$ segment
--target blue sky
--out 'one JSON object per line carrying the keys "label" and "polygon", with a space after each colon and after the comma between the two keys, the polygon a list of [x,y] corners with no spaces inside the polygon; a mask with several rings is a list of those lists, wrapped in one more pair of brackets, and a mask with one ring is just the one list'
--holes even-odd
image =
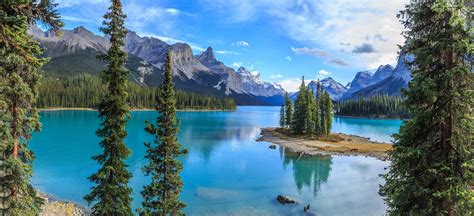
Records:
{"label": "blue sky", "polygon": [[[128,17],[126,21],[127,27],[140,35],[157,37],[168,43],[185,42],[191,45],[196,55],[209,46],[213,47],[218,59],[235,68],[242,66],[259,73],[264,81],[281,83],[289,91],[295,91],[304,75],[308,81],[330,76],[344,85],[352,79],[358,71],[369,70],[374,71],[380,64],[395,64],[398,49],[397,44],[403,44],[403,38],[400,34],[403,29],[396,16],[397,12],[402,9],[407,0],[123,0],[124,10]],[[103,15],[107,10],[110,0],[55,0],[68,30],[80,26],[84,26],[98,34],[98,28],[101,24]]]}

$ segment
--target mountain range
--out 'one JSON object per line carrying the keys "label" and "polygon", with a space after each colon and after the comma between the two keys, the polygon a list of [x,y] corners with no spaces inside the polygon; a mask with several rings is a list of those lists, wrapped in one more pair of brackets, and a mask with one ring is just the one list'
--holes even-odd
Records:
{"label": "mountain range", "polygon": [[[261,80],[259,75],[241,67],[236,71],[217,60],[211,47],[198,55],[194,55],[190,46],[185,43],[178,43],[170,45],[156,38],[150,37],[142,37],[130,30],[125,39],[124,50],[128,53],[129,57],[125,66],[130,72],[130,80],[144,86],[158,86],[162,81],[166,53],[169,49],[171,55],[174,80],[176,88],[186,91],[217,96],[233,98],[238,105],[281,105],[285,91],[279,84],[265,82]],[[45,56],[51,60],[43,67],[43,71],[59,76],[69,76],[81,73],[99,74],[106,66],[105,62],[97,59],[97,55],[105,54],[109,47],[108,37],[96,35],[82,26],[71,30],[62,30],[62,36],[58,37],[52,33],[43,31],[36,26],[32,26],[28,32],[45,48]]]}
{"label": "mountain range", "polygon": [[[163,79],[163,69],[168,49],[172,58],[173,74],[176,88],[186,91],[223,97],[232,97],[238,105],[280,105],[286,92],[279,84],[266,82],[261,79],[259,74],[242,67],[235,70],[217,59],[211,46],[198,55],[194,55],[189,44],[183,43],[168,44],[161,40],[153,37],[142,37],[130,30],[125,39],[124,50],[128,53],[129,57],[125,66],[130,72],[130,79],[140,85],[153,87],[159,85]],[[62,36],[59,37],[52,33],[43,31],[36,26],[31,26],[29,32],[45,49],[44,55],[50,58],[49,62],[43,66],[43,71],[58,76],[71,76],[83,73],[98,74],[106,67],[106,63],[97,59],[97,55],[105,54],[109,47],[108,37],[96,35],[82,26],[71,30],[62,30]],[[366,71],[358,72],[352,81],[345,86],[339,83],[330,77],[324,79],[320,81],[324,90],[328,92],[334,101],[381,94],[400,95],[400,90],[407,87],[412,76],[406,64],[406,57],[403,53],[399,57],[395,68],[390,65],[382,65],[373,73]],[[312,80],[307,87],[316,92],[317,82]],[[295,99],[299,92],[290,93],[291,98]]]}
{"label": "mountain range", "polygon": [[[369,97],[373,95],[382,95],[399,96],[401,93],[401,89],[408,87],[408,83],[411,79],[411,73],[406,63],[411,59],[402,53],[398,58],[397,63],[395,68],[388,64],[386,65],[382,65],[373,73],[366,71],[357,72],[353,80],[344,86],[330,77],[320,80],[323,90],[328,92],[334,101],[342,100],[353,99],[361,97]],[[309,88],[317,95],[317,81],[312,81],[306,86]],[[298,92],[289,94],[293,100],[297,98]]]}

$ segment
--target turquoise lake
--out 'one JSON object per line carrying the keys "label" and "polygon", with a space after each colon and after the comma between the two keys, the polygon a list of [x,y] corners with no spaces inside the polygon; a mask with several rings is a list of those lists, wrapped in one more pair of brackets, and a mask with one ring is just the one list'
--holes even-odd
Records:
{"label": "turquoise lake", "polygon": [[[378,193],[379,185],[384,183],[378,175],[386,172],[389,163],[371,158],[357,156],[296,157],[282,148],[268,149],[269,143],[255,141],[262,127],[277,127],[279,117],[279,107],[239,107],[236,112],[179,112],[178,116],[181,120],[179,139],[183,146],[189,150],[189,154],[180,159],[184,165],[182,176],[184,183],[182,199],[187,205],[185,212],[190,215],[302,215],[304,205],[281,205],[276,202],[276,196],[280,194],[290,196],[305,205],[311,204],[311,211],[321,215],[382,215],[387,207]],[[86,205],[82,198],[89,190],[92,185],[86,178],[98,169],[97,163],[90,158],[101,151],[98,145],[99,139],[94,135],[99,123],[96,111],[45,111],[41,113],[42,131],[34,135],[30,146],[35,153],[33,185],[40,190],[58,199],[67,200]],[[139,208],[141,201],[140,192],[144,184],[148,183],[148,178],[141,173],[141,167],[147,162],[143,157],[145,153],[144,141],[151,141],[152,137],[144,132],[144,120],[156,121],[157,113],[153,111],[134,111],[127,128],[128,132],[126,143],[133,152],[128,161],[130,172],[134,175],[129,184],[133,189],[133,209]],[[374,140],[387,142],[391,140],[390,135],[398,131],[401,121],[397,120],[383,120],[335,117],[332,131],[369,137]]]}

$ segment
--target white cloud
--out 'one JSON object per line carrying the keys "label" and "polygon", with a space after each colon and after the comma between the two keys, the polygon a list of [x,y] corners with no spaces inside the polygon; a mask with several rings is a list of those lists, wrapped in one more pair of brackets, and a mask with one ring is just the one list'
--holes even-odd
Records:
{"label": "white cloud", "polygon": [[285,59],[291,62],[292,60],[292,58],[290,56],[286,56]]}
{"label": "white cloud", "polygon": [[[318,1],[310,0],[282,0],[278,1],[270,0],[207,0],[208,7],[222,14],[223,20],[227,22],[253,22],[260,18],[267,18],[291,38],[309,46],[316,46],[338,58],[350,63],[357,67],[371,67],[382,64],[395,63],[398,49],[397,44],[401,44],[405,41],[400,34],[403,28],[396,16],[399,11],[403,9],[408,0],[372,0],[368,1],[352,0],[322,0]],[[364,43],[370,43],[375,52],[368,53],[364,52],[358,54],[349,52]]]}
{"label": "white cloud", "polygon": [[350,64],[345,61],[341,59],[337,58],[333,58],[329,53],[323,50],[316,48],[311,48],[305,47],[299,48],[291,47],[291,49],[295,54],[304,55],[309,55],[318,58],[322,58],[326,60],[325,63],[328,64],[336,65],[341,66],[347,66]]}
{"label": "white cloud", "polygon": [[216,50],[218,51],[214,51],[218,54],[227,55],[231,54],[235,55],[239,55],[239,53],[231,51],[230,51]]}
{"label": "white cloud", "polygon": [[65,15],[61,15],[61,19],[64,20],[66,20],[76,22],[92,23],[97,22],[91,19],[87,19],[81,18],[70,16]]}
{"label": "white cloud", "polygon": [[311,48],[305,47],[299,48],[291,47],[291,49],[295,54],[306,55],[310,55],[316,57],[325,57],[330,55],[327,52],[317,48]]}
{"label": "white cloud", "polygon": [[[300,78],[291,78],[293,79],[289,79],[278,82],[278,84],[282,86],[287,92],[296,92],[298,91],[302,81]],[[309,80],[305,79],[305,83],[306,85],[313,80]]]}
{"label": "white cloud", "polygon": [[234,62],[232,65],[232,67],[236,68],[240,68],[243,64],[242,62]]}
{"label": "white cloud", "polygon": [[239,41],[232,43],[232,46],[247,47],[249,47],[250,46],[248,42],[244,41]]}
{"label": "white cloud", "polygon": [[318,71],[319,76],[321,77],[325,77],[330,75],[331,73],[328,71],[322,69]]}
{"label": "white cloud", "polygon": [[269,77],[272,79],[278,79],[283,78],[283,75],[279,74],[274,74]]}
{"label": "white cloud", "polygon": [[165,10],[168,14],[173,15],[177,15],[181,13],[182,12],[177,9],[173,8],[166,8]]}
{"label": "white cloud", "polygon": [[197,45],[195,45],[189,44],[193,51],[202,52],[206,50],[206,49]]}

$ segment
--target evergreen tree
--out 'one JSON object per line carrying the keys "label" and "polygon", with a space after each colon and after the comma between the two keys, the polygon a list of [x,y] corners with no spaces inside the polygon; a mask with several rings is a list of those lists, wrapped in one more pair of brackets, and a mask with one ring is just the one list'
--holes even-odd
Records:
{"label": "evergreen tree", "polygon": [[284,128],[285,126],[285,119],[286,121],[285,114],[285,102],[283,102],[280,109],[280,116],[279,123],[281,128]]}
{"label": "evergreen tree", "polygon": [[321,127],[321,82],[318,81],[316,87],[316,96],[314,112],[317,114],[315,114],[314,123],[314,130],[317,136],[321,136],[322,132]]}
{"label": "evergreen tree", "polygon": [[326,106],[327,104],[327,99],[324,95],[325,92],[323,91],[321,95],[321,99],[320,104],[321,102],[320,109],[320,123],[321,121],[320,129],[321,131],[320,136],[326,136],[327,126],[327,119],[326,117],[328,113],[326,112],[328,111]]}
{"label": "evergreen tree", "polygon": [[429,1],[412,1],[400,15],[402,22],[406,29],[404,33],[406,39],[404,50],[415,57],[409,64],[412,71],[413,80],[409,84],[409,89],[403,92],[406,98],[405,103],[413,118],[404,122],[395,138],[394,148],[390,155],[392,161],[389,172],[384,176],[386,183],[380,190],[388,205],[388,213],[392,215],[473,215],[473,199],[474,195],[472,190],[473,180],[473,119],[473,91],[472,54],[473,50],[472,23],[466,21],[469,11],[462,1],[431,0]]}
{"label": "evergreen tree", "polygon": [[302,82],[299,89],[300,90],[298,95],[295,101],[295,111],[294,111],[292,128],[295,134],[299,134],[300,135],[305,133],[307,120],[307,91],[308,93],[305,83],[304,78],[303,76],[302,81]]}
{"label": "evergreen tree", "polygon": [[293,111],[293,103],[289,97],[287,92],[284,98],[285,102],[285,106],[286,108],[285,112],[286,116],[285,124],[288,128],[289,127],[292,125]]}
{"label": "evergreen tree", "polygon": [[324,122],[323,126],[324,126],[322,134],[326,136],[330,135],[331,131],[333,114],[333,104],[330,96],[328,92],[324,91],[323,96],[322,94],[323,108],[323,116],[320,117],[323,118],[324,118]]}
{"label": "evergreen tree", "polygon": [[129,108],[127,104],[127,81],[128,71],[123,67],[128,57],[122,49],[127,31],[124,25],[125,16],[122,11],[122,5],[120,0],[112,0],[109,8],[109,12],[104,15],[105,20],[101,29],[102,32],[110,37],[110,46],[107,55],[101,57],[108,62],[107,69],[102,72],[101,76],[103,81],[107,86],[108,90],[98,107],[99,116],[102,120],[101,124],[101,128],[97,130],[96,134],[102,138],[100,145],[103,149],[103,153],[92,158],[103,166],[94,174],[89,177],[89,180],[96,183],[89,194],[83,198],[90,203],[93,203],[92,212],[95,215],[132,215],[132,211],[130,206],[131,200],[130,195],[132,191],[127,184],[132,175],[126,170],[127,166],[124,161],[131,153],[124,142],[127,133],[125,129],[129,116]]}
{"label": "evergreen tree", "polygon": [[380,95],[374,95],[367,98],[361,97],[357,99],[351,99],[339,101],[335,104],[335,110],[337,115],[352,116],[377,117],[404,118],[409,118],[408,112],[402,104],[403,102],[403,97],[398,96]]}
{"label": "evergreen tree", "polygon": [[148,149],[146,157],[150,162],[144,168],[145,175],[152,175],[151,184],[144,187],[142,194],[144,199],[143,203],[143,209],[138,211],[143,215],[182,215],[182,209],[186,206],[179,198],[182,188],[183,183],[179,174],[182,169],[182,164],[176,159],[180,156],[187,153],[187,150],[180,150],[181,145],[177,142],[177,135],[179,127],[179,123],[176,117],[176,102],[172,78],[172,66],[170,53],[168,49],[165,67],[165,78],[163,83],[160,87],[157,110],[160,114],[157,120],[157,127],[147,121],[145,130],[149,133],[155,136],[155,146],[150,143],[144,143]]}
{"label": "evergreen tree", "polygon": [[28,146],[32,133],[40,129],[39,117],[36,108],[36,101],[38,93],[39,70],[46,60],[38,57],[43,53],[39,45],[27,32],[29,25],[35,25],[36,21],[40,21],[53,31],[57,31],[63,25],[55,9],[55,5],[49,1],[19,0],[0,1],[0,125],[0,203],[0,215],[35,215],[39,213],[43,200],[37,196],[36,191],[29,182],[32,175],[32,161],[34,157]]}
{"label": "evergreen tree", "polygon": [[[37,104],[39,108],[63,107],[72,108],[97,108],[101,100],[107,91],[107,86],[103,85],[99,77],[88,74],[80,74],[76,76],[61,77],[48,75],[41,80],[41,84],[39,96]],[[201,110],[199,109],[214,110],[236,110],[234,99],[193,93],[190,92],[176,91],[177,104],[177,108],[182,110],[186,109]],[[156,108],[156,103],[155,99],[159,88],[152,87],[140,86],[133,82],[129,82],[127,86],[128,98],[127,102],[131,108]]]}
{"label": "evergreen tree", "polygon": [[316,134],[316,128],[318,116],[318,110],[317,105],[314,94],[308,87],[307,89],[307,94],[306,92],[307,98],[307,115],[306,119],[307,123],[306,122],[307,129],[307,133],[310,134]]}

